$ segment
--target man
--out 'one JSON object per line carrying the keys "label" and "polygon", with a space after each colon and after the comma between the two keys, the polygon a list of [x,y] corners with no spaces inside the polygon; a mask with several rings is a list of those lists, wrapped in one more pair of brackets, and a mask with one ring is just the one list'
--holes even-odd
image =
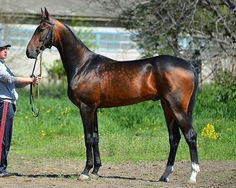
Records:
{"label": "man", "polygon": [[15,89],[16,88],[20,88],[25,86],[29,84],[38,84],[38,83],[41,79],[41,77],[16,77],[11,70],[7,67],[5,63],[5,59],[7,58],[8,48],[12,46],[4,41],[0,40],[0,177],[4,177],[12,175],[6,171],[7,165],[7,158],[9,151],[11,142],[13,123],[13,119],[14,117],[16,101],[18,97],[18,95]]}

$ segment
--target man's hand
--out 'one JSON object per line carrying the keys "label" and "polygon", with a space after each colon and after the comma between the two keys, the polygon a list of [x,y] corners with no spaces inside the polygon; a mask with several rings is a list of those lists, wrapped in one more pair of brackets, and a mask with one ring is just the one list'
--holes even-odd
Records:
{"label": "man's hand", "polygon": [[37,85],[40,81],[42,78],[41,76],[35,76],[37,77],[33,77],[32,85],[33,83],[33,85]]}

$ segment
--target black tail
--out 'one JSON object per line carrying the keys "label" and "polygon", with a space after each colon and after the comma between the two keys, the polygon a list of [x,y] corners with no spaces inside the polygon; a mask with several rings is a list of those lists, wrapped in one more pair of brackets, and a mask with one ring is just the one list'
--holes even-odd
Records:
{"label": "black tail", "polygon": [[195,99],[198,87],[199,82],[198,80],[198,76],[196,72],[194,67],[192,65],[192,70],[194,73],[194,88],[190,101],[188,109],[188,115],[190,119],[190,120],[192,124],[192,116],[195,100]]}

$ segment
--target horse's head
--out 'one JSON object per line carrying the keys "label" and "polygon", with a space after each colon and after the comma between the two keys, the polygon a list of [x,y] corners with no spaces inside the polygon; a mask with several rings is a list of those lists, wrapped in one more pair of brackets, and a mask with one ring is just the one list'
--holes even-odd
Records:
{"label": "horse's head", "polygon": [[41,21],[39,25],[36,29],[32,37],[27,46],[26,53],[27,57],[30,58],[36,59],[41,50],[42,51],[47,48],[51,48],[51,47],[53,44],[53,31],[55,20],[51,17],[50,16],[46,8],[44,9],[46,10],[41,9],[42,14],[41,19]]}

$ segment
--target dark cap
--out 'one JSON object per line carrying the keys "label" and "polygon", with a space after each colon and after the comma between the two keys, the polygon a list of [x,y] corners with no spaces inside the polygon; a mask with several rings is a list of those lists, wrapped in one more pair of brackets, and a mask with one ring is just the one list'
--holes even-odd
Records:
{"label": "dark cap", "polygon": [[0,48],[7,47],[11,47],[11,45],[2,40],[0,40]]}

